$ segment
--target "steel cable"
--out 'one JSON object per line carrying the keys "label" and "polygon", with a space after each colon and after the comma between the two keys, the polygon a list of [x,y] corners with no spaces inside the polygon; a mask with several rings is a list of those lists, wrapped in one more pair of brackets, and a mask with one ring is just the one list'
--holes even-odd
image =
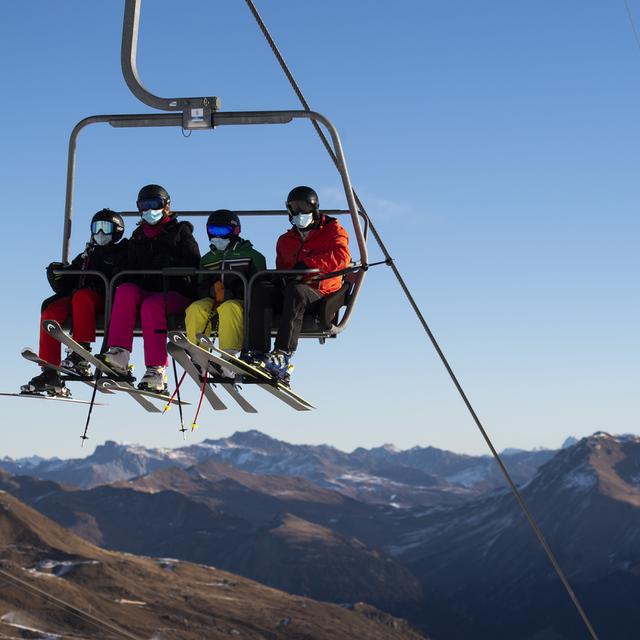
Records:
{"label": "steel cable", "polygon": [[[359,208],[369,220],[370,229],[385,258],[385,262],[390,266],[403,291],[462,399],[499,467],[528,522],[574,605],[593,640],[599,639],[586,614],[534,517],[516,486],[456,376],[410,291],[358,196],[354,189],[353,194]],[[305,111],[311,111],[310,107],[255,6],[252,0],[245,0],[258,25],[302,105]],[[333,162],[338,167],[337,159],[326,137],[318,124],[312,120],[314,126]]]}
{"label": "steel cable", "polygon": [[628,18],[637,44],[640,50],[640,36],[636,27],[635,22],[633,18],[633,15],[630,8],[627,0],[624,0],[624,2]]}
{"label": "steel cable", "polygon": [[109,631],[117,637],[124,638],[128,640],[143,640],[138,636],[136,636],[121,628],[84,611],[65,601],[52,595],[37,587],[15,576],[10,573],[0,569],[0,577],[4,578],[9,583],[30,593],[30,594],[39,596],[50,603],[62,609],[70,611],[80,619],[95,626],[100,627]]}

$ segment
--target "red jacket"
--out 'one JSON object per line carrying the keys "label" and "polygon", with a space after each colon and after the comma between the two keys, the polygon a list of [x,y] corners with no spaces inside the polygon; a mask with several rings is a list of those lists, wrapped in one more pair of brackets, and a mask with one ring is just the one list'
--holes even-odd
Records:
{"label": "red jacket", "polygon": [[[276,249],[276,269],[292,269],[297,263],[302,262],[309,268],[317,268],[322,273],[329,273],[343,269],[349,266],[351,259],[348,243],[348,234],[336,219],[322,214],[319,225],[311,229],[304,240],[295,226],[278,238]],[[343,280],[342,275],[327,279],[308,282],[309,286],[316,288],[323,296],[338,290],[342,286]]]}

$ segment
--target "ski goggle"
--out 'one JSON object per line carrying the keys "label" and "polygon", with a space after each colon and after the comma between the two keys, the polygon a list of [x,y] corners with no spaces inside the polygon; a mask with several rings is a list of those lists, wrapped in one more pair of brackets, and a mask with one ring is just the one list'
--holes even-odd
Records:
{"label": "ski goggle", "polygon": [[287,202],[287,207],[290,212],[295,215],[297,213],[314,213],[317,209],[317,204],[312,204],[307,201],[297,200]]}
{"label": "ski goggle", "polygon": [[91,233],[96,234],[101,231],[105,234],[112,234],[114,229],[114,223],[110,221],[103,220],[99,220],[91,223]]}
{"label": "ski goggle", "polygon": [[154,210],[163,209],[166,203],[165,199],[161,197],[155,197],[151,198],[147,198],[138,200],[136,204],[139,211]]}
{"label": "ski goggle", "polygon": [[209,237],[215,237],[226,238],[234,234],[234,230],[236,227],[232,225],[227,225],[207,224],[207,232]]}

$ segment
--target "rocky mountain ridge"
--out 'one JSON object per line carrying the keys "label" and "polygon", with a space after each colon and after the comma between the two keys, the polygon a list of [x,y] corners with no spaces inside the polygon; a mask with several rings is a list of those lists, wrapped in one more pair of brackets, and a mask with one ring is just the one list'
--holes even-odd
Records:
{"label": "rocky mountain ridge", "polygon": [[[86,458],[63,460],[56,458],[48,460],[35,457],[15,460],[6,457],[0,460],[0,467],[14,474],[23,474],[86,488],[128,479],[176,466],[185,468],[206,460],[215,460],[255,474],[303,477],[323,487],[332,489],[362,501],[399,507],[440,504],[458,504],[505,485],[491,457],[459,454],[430,447],[416,447],[401,452],[390,445],[370,449],[358,448],[348,454],[328,445],[292,445],[255,431],[235,432],[231,437],[212,440],[173,449],[150,448],[107,441]],[[555,452],[550,450],[518,451],[504,454],[505,461],[518,484],[529,480],[540,465],[552,457]]]}
{"label": "rocky mountain ridge", "polygon": [[[106,551],[92,545],[44,517],[5,492],[0,492],[0,568],[4,576],[0,599],[0,638],[44,638],[101,640],[114,637],[114,633],[104,623],[117,626],[133,637],[173,640],[225,639],[235,637],[257,640],[266,638],[351,639],[370,638],[374,639],[417,640],[423,637],[404,622],[363,603],[342,607],[290,595],[223,571],[168,558],[148,558]],[[34,596],[30,586],[92,615],[91,620],[63,606],[52,607],[44,598]]]}
{"label": "rocky mountain ridge", "polygon": [[[0,472],[0,486],[87,539],[111,547],[163,557],[171,556],[219,566],[295,592],[350,600],[353,594],[411,621],[436,638],[488,640],[498,637],[516,637],[522,640],[577,640],[584,637],[585,629],[511,494],[506,491],[486,491],[467,501],[401,508],[391,505],[366,503],[302,477],[262,475],[242,470],[209,456],[192,466],[159,469],[150,474],[86,490],[61,486],[53,482]],[[637,602],[640,592],[640,437],[597,433],[557,452],[521,485],[522,493],[600,636],[620,640],[633,637],[640,623]],[[260,446],[274,448],[257,459],[262,466],[287,451],[287,444],[265,439]],[[232,447],[226,444],[222,452],[237,449],[236,455],[248,454],[243,463],[256,465],[257,442],[249,449],[246,439]],[[361,456],[394,456],[391,447],[382,452],[362,451]],[[321,460],[338,455],[330,450]]]}

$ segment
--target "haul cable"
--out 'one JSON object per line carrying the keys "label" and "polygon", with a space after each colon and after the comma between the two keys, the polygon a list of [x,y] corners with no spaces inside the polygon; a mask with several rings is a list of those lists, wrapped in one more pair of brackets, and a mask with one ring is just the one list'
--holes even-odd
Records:
{"label": "haul cable", "polygon": [[4,570],[0,568],[0,577],[4,578],[7,582],[30,593],[30,594],[39,596],[53,605],[65,610],[69,611],[85,622],[89,623],[107,630],[118,637],[130,640],[142,640],[142,638],[134,635],[123,629],[111,623],[84,611],[60,598],[58,598]]}
{"label": "haul cable", "polygon": [[[593,640],[599,639],[586,614],[553,552],[545,539],[544,535],[520,492],[516,486],[456,376],[398,269],[354,189],[353,194],[359,208],[369,221],[369,227],[385,258],[385,262],[390,266],[403,291],[468,410],[499,467],[528,522],[574,605]],[[245,0],[258,25],[302,105],[305,111],[311,111],[310,107],[255,6],[252,0]],[[320,126],[312,119],[312,123],[332,160],[337,167],[338,165],[336,156]]]}

